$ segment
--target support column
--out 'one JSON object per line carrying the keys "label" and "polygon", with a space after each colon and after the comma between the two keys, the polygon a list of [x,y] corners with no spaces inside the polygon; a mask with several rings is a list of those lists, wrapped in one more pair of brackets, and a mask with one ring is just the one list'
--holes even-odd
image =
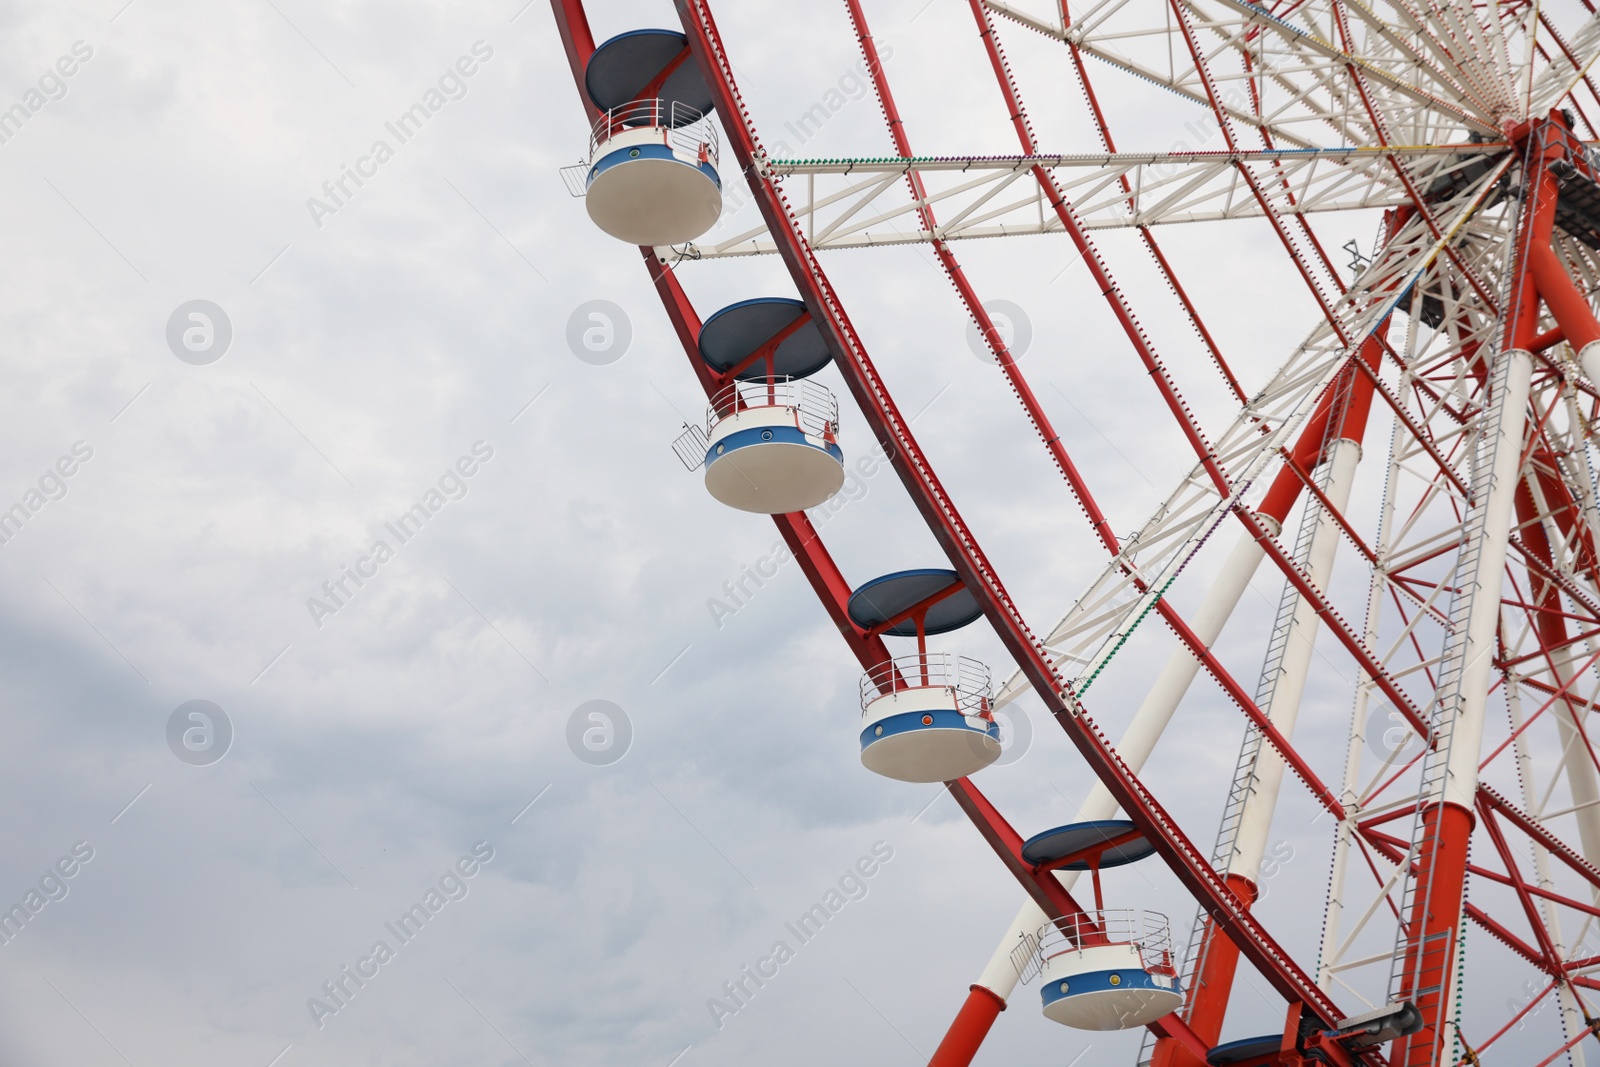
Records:
{"label": "support column", "polygon": [[[1514,754],[1521,786],[1524,811],[1537,811],[1537,798],[1532,776],[1526,735],[1520,732],[1524,722],[1517,676],[1508,672],[1505,677],[1505,688],[1511,727],[1515,735]],[[1565,1033],[1569,1035],[1581,1032],[1587,1025],[1569,984],[1563,983],[1558,986],[1557,992]],[[1553,946],[1565,958],[1567,948],[1556,904],[1551,899],[1540,900],[1540,910]],[[1537,883],[1542,890],[1555,891],[1557,887],[1550,871],[1549,854],[1535,841],[1532,851]],[[1586,1067],[1584,1044],[1580,1043],[1568,1052],[1573,1067]]]}
{"label": "support column", "polygon": [[[1048,920],[1031,898],[1024,902],[969,995],[930,1063],[930,1067],[968,1067],[999,1011],[1003,1010],[1019,979],[1011,957],[1013,949]],[[1136,774],[1142,768],[1200,667],[1200,662],[1180,643],[1167,662],[1117,746],[1120,756]],[[1191,622],[1192,630],[1208,645],[1214,642],[1240,600],[1265,552],[1261,545],[1246,533],[1236,544]],[[1114,818],[1119,806],[1098,779],[1078,812],[1081,819],[1091,821]],[[1079,872],[1059,872],[1057,876],[1070,892]],[[1274,529],[1279,520],[1263,514],[1262,518]]]}
{"label": "support column", "polygon": [[1406,917],[1404,969],[1397,993],[1418,1007],[1425,1023],[1418,1033],[1398,1040],[1392,1062],[1405,1067],[1432,1067],[1440,1062],[1447,1040],[1468,848],[1473,827],[1478,771],[1500,614],[1502,583],[1514,508],[1533,359],[1527,351],[1511,348],[1500,355],[1491,387],[1479,468],[1474,475],[1473,494],[1475,501],[1460,556],[1470,569],[1456,579],[1467,602],[1463,618],[1451,611],[1461,637],[1451,639],[1441,674],[1445,680],[1435,727],[1438,766],[1424,769],[1424,785],[1434,791],[1420,821],[1420,852],[1410,914]]}
{"label": "support column", "polygon": [[[1562,747],[1562,759],[1575,811],[1582,851],[1592,863],[1600,854],[1600,780],[1580,727],[1584,715],[1583,702],[1563,696],[1552,710]],[[1530,593],[1538,609],[1534,619],[1541,643],[1547,650],[1553,683],[1560,689],[1573,680],[1576,673],[1559,588],[1536,574],[1529,575]],[[1517,519],[1530,554],[1553,568],[1550,525],[1540,517],[1548,514],[1548,501],[1543,501],[1531,476],[1520,486],[1516,498]]]}
{"label": "support column", "polygon": [[[1259,896],[1259,870],[1282,782],[1284,763],[1276,751],[1263,744],[1252,770],[1256,783],[1241,815],[1239,834],[1225,870],[1227,885],[1248,909]],[[1196,974],[1183,976],[1190,984],[1185,1020],[1202,1041],[1214,1045],[1219,1040],[1239,960],[1238,947],[1209,921],[1201,928]],[[1285,738],[1292,737],[1320,622],[1315,609],[1303,596],[1297,596],[1281,669],[1264,712]],[[1331,468],[1325,495],[1335,511],[1342,513],[1348,503],[1373,396],[1372,380],[1352,370],[1348,398],[1332,434],[1336,438],[1325,456]],[[1309,579],[1319,588],[1327,588],[1340,536],[1333,514],[1322,508],[1306,562]],[[1153,1067],[1204,1067],[1180,1042],[1158,1039],[1152,1059]],[[1363,343],[1359,358],[1375,370],[1382,359],[1382,340],[1387,330],[1387,321]],[[1308,471],[1316,466],[1324,445],[1319,435],[1309,459],[1295,461]],[[1329,433],[1324,419],[1322,433]]]}
{"label": "support column", "polygon": [[[993,1022],[1014,990],[1019,978],[1010,956],[1013,949],[1047,920],[1032,900],[1025,900],[934,1057],[929,1067],[968,1067]],[[1116,747],[1127,766],[1138,774],[1198,673],[1201,663],[1181,644],[1172,653]],[[1351,368],[1349,380],[1338,380],[1324,393],[1302,432],[1290,457],[1303,470],[1313,470],[1320,462],[1331,419],[1342,418],[1342,435],[1355,444],[1364,432],[1372,398],[1371,381]],[[1189,625],[1207,646],[1213,643],[1236,607],[1265,553],[1261,545],[1247,534],[1240,537]],[[1264,498],[1258,514],[1276,534],[1304,487],[1299,476],[1287,467],[1279,472]],[[1104,784],[1097,781],[1078,812],[1084,821],[1114,818],[1119,808]],[[1157,1062],[1176,1054],[1173,1064],[1195,1062],[1180,1043],[1161,1038],[1157,1043]],[[1368,339],[1359,357],[1375,368],[1383,352],[1378,339]],[[1229,886],[1247,905],[1255,899],[1254,885],[1229,881]],[[1069,891],[1077,875],[1066,871],[1058,876]],[[992,995],[1001,1003],[991,1012],[984,994]],[[1337,399],[1348,388],[1342,413],[1337,410]]]}
{"label": "support column", "polygon": [[[1253,787],[1244,802],[1234,847],[1226,868],[1227,883],[1242,900],[1251,906],[1259,896],[1259,874],[1285,772],[1285,762],[1275,750],[1263,743],[1252,767]],[[1321,621],[1314,606],[1304,597],[1297,595],[1283,656],[1264,712],[1284,737],[1292,739]],[[1190,994],[1187,1022],[1202,1039],[1213,1044],[1219,1039],[1240,957],[1236,946],[1208,923],[1203,931],[1204,944],[1197,958],[1203,961]],[[1332,513],[1324,507],[1319,512],[1305,564],[1309,580],[1320,589],[1328,588],[1341,532]],[[1335,441],[1329,451],[1330,473],[1325,495],[1334,509],[1342,513],[1348,503],[1362,447],[1346,437]],[[1151,1061],[1159,1067],[1196,1067],[1195,1061],[1175,1042],[1167,1042],[1162,1055]]]}
{"label": "support column", "polygon": [[[1311,664],[1320,619],[1314,606],[1302,596],[1297,598],[1284,655],[1265,713],[1286,739],[1293,736]],[[1233,857],[1227,873],[1256,884],[1286,766],[1281,755],[1264,745],[1256,761],[1256,788],[1245,802]],[[1320,512],[1306,562],[1308,578],[1319,590],[1328,588],[1341,533],[1333,514],[1323,507]],[[1330,448],[1330,474],[1325,493],[1332,507],[1342,514],[1348,503],[1362,446],[1344,437]]]}

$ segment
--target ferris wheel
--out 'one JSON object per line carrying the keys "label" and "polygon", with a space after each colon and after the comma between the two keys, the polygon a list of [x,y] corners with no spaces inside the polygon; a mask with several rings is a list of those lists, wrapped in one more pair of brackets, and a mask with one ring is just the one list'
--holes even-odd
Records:
{"label": "ferris wheel", "polygon": [[[1146,1030],[1141,1065],[1586,1063],[1600,1045],[1600,729],[1600,509],[1591,446],[1600,411],[1600,153],[1600,98],[1589,70],[1600,55],[1600,22],[1591,3],[1400,0],[964,0],[1017,144],[1014,155],[919,155],[908,136],[862,0],[844,0],[892,142],[848,158],[792,159],[768,152],[706,0],[677,0],[680,27],[636,29],[596,45],[580,0],[551,0],[592,130],[587,159],[567,175],[600,230],[637,246],[709,402],[705,423],[685,426],[674,448],[719,502],[771,516],[863,670],[859,758],[865,770],[906,782],[943,782],[1026,896],[932,1060],[967,1065],[1021,983],[1048,1019],[1079,1030]],[[1025,619],[990,561],[913,433],[828,277],[825,252],[911,243],[932,250],[1104,553],[1097,577],[1054,619]],[[957,257],[962,239],[1070,240],[1127,338],[1116,358],[1136,361],[1192,453],[1191,469],[1132,535],[1118,536],[1095,498],[1096,477],[1050,420]],[[1161,244],[1163,226],[1264,221],[1319,313],[1261,381],[1242,380]],[[851,582],[804,514],[840,490],[852,441],[840,433],[840,400],[812,378],[831,363],[948,560]],[[1001,752],[995,711],[1031,690],[1099,779],[1072,825],[1015,829],[979,789]],[[1183,824],[1141,770],[1195,689],[1225,692],[1244,736],[1232,772],[1214,783],[1224,814],[1214,836]],[[1315,954],[1295,953],[1254,913],[1273,819],[1286,788],[1302,790],[1326,816],[1328,887]],[[1232,419],[1202,422],[1139,320],[1148,294],[1121,285],[1096,247],[1096,230],[1134,231],[1232,401]],[[1044,153],[1004,46],[1044,40],[1079,85],[1099,142],[1067,155]],[[1208,117],[1223,138],[1219,151],[1124,151],[1101,103],[1130,78],[1160,87],[1174,111]],[[679,279],[704,259],[781,256],[796,294],[760,293],[702,316]],[[1318,634],[1350,666],[1342,749],[1300,744]],[[1134,911],[1104,898],[1102,869],[1163,863],[1195,903],[1192,916]],[[1281,1028],[1256,1037],[1221,1041],[1241,962],[1281,997]],[[1319,215],[1365,209],[1382,214],[1382,239],[1350,279],[1331,262]],[[1213,652],[1253,580],[1269,576],[1283,590],[1251,659]],[[985,619],[1014,663],[1005,666],[927,650],[927,638]],[[1114,738],[1097,725],[1095,688],[1135,678],[1144,698]],[[748,187],[762,221],[746,232],[708,237],[733,186]],[[1468,1000],[1492,969],[1519,968],[1531,995],[1503,1005]],[[1518,1026],[1549,1005],[1560,1033],[1532,1051]],[[1382,492],[1355,494],[1359,473]]]}

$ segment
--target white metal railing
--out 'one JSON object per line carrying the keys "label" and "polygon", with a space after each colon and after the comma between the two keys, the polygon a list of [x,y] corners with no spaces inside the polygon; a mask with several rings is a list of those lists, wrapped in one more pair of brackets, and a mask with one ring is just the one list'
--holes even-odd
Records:
{"label": "white metal railing", "polygon": [[785,408],[794,411],[795,425],[804,432],[819,437],[836,435],[838,431],[838,403],[830,390],[809,380],[780,376],[769,379],[732,382],[716,393],[709,404],[704,426],[685,424],[683,430],[673,443],[674,452],[686,468],[692,472],[704,466],[710,436],[722,421],[744,411],[768,408]]}
{"label": "white metal railing", "polygon": [[1040,927],[1036,934],[1026,935],[1010,955],[1021,981],[1027,982],[1040,973],[1047,962],[1059,956],[1099,945],[1131,945],[1137,948],[1144,970],[1175,977],[1170,927],[1167,917],[1162,913],[1137,909],[1097,909],[1051,921]]}
{"label": "white metal railing", "polygon": [[675,453],[685,468],[691,472],[698,470],[705,465],[706,455],[709,443],[706,431],[701,426],[685,423],[683,430],[673,442],[672,446]]}
{"label": "white metal railing", "polygon": [[773,407],[785,407],[795,410],[798,428],[814,436],[837,435],[839,425],[838,402],[829,389],[808,379],[798,379],[787,376],[774,376],[757,380],[732,382],[716,393],[708,406],[706,429],[708,436],[721,421],[745,410]]}
{"label": "white metal railing", "polygon": [[967,657],[944,653],[924,653],[900,656],[879,664],[863,674],[860,683],[861,704],[864,712],[872,701],[895,692],[931,688],[949,688],[955,691],[957,709],[966,714],[991,718],[990,703],[992,688],[990,670],[984,663]]}
{"label": "white metal railing", "polygon": [[613,108],[598,117],[592,126],[589,147],[589,158],[592,163],[601,147],[621,133],[650,128],[664,131],[664,143],[717,167],[719,159],[719,140],[716,128],[701,111],[677,101],[664,101],[658,98],[631,101]]}

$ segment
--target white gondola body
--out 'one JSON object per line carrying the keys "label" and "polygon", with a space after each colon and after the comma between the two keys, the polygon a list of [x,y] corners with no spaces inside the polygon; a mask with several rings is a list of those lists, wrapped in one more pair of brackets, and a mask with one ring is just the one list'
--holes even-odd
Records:
{"label": "white gondola body", "polygon": [[781,404],[745,407],[717,421],[710,432],[705,459],[705,486],[716,500],[739,510],[763,514],[782,514],[807,510],[826,502],[839,491],[844,481],[843,454],[832,431],[816,433],[797,405]]}
{"label": "white gondola body", "polygon": [[1048,1019],[1077,1029],[1097,1031],[1121,1030],[1142,1027],[1182,1006],[1183,998],[1176,978],[1168,973],[1147,969],[1138,944],[1118,943],[1064,949],[1043,961],[1041,996],[1043,1012]]}
{"label": "white gondola body", "polygon": [[586,181],[586,207],[591,218],[602,231],[627,243],[646,246],[680,245],[703,235],[716,224],[722,209],[721,181],[716,168],[715,146],[662,123],[642,126],[625,126],[606,136],[597,131]]}
{"label": "white gondola body", "polygon": [[867,724],[860,736],[862,765],[875,773],[900,781],[927,783],[948,781],[972,775],[994,763],[1002,753],[999,726],[990,718],[963,712],[955,686],[904,688],[871,701],[863,714]]}

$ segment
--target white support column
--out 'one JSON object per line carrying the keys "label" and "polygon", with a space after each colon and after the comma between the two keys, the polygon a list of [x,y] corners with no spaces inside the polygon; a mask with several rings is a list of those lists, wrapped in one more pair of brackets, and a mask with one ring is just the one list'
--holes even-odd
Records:
{"label": "white support column", "polygon": [[1591,341],[1582,348],[1578,355],[1578,361],[1585,375],[1590,381],[1600,387],[1600,341]]}
{"label": "white support column", "polygon": [[[1341,798],[1348,816],[1336,828],[1317,979],[1318,984],[1324,991],[1332,992],[1334,968],[1341,939],[1349,857],[1360,803],[1359,786],[1369,706],[1375,683],[1372,677],[1363,673],[1357,686],[1351,720]],[[1395,512],[1395,493],[1401,471],[1397,421],[1391,431],[1388,468],[1380,514],[1378,538],[1371,548],[1379,559],[1383,559],[1387,551],[1386,539],[1392,530]],[[1376,645],[1387,576],[1376,566],[1371,572],[1363,638],[1369,648]]]}
{"label": "white support column", "polygon": [[[1580,844],[1585,857],[1592,863],[1600,862],[1600,782],[1578,723],[1587,717],[1582,702],[1564,698],[1557,702],[1556,722],[1562,746],[1562,758],[1571,796],[1571,803],[1578,808],[1573,814],[1578,824]],[[1552,650],[1550,656],[1557,686],[1570,682],[1576,673],[1570,647]]]}
{"label": "white support column", "polygon": [[[1262,745],[1255,762],[1255,787],[1244,802],[1236,842],[1227,873],[1256,885],[1286,767],[1282,757],[1270,745]],[[1293,736],[1321,621],[1314,607],[1304,596],[1296,594],[1287,642],[1265,714],[1285,739]],[[1320,590],[1328,587],[1341,533],[1333,514],[1311,501],[1307,507],[1318,507],[1318,517],[1305,565],[1310,582]],[[1347,507],[1362,449],[1357,442],[1342,437],[1330,448],[1328,481],[1324,494],[1340,514]]]}
{"label": "white support column", "polygon": [[[1117,745],[1118,753],[1133,772],[1139,773],[1202,665],[1182,643],[1175,649]],[[1246,532],[1238,541],[1190,623],[1193,633],[1208,646],[1214,642],[1237,605],[1265,553],[1263,547]],[[976,983],[1008,1001],[1019,978],[1010,955],[1025,935],[1035,933],[1048,919],[1030,897],[1023,905]],[[1103,784],[1097,781],[1079,811],[1079,818],[1088,822],[1115,817],[1119,807]],[[1078,877],[1076,872],[1062,872],[1057,876],[1069,892]],[[1261,520],[1276,532],[1277,522],[1262,514]]]}
{"label": "white support column", "polygon": [[[1588,713],[1580,700],[1561,698],[1555,717],[1562,748],[1562,758],[1578,825],[1582,852],[1591,863],[1600,862],[1600,780],[1579,726]],[[1535,478],[1528,477],[1528,487],[1538,511],[1544,517],[1542,522],[1548,543],[1552,546],[1562,545],[1567,540],[1551,517],[1549,503]],[[1549,651],[1554,683],[1558,688],[1573,680],[1576,673],[1571,645]]]}
{"label": "white support column", "polygon": [[[1515,675],[1507,674],[1505,688],[1511,727],[1515,734],[1514,755],[1522,788],[1524,811],[1532,812],[1536,810],[1532,775],[1526,735],[1520,731],[1524,721],[1521,708],[1520,689]],[[1566,1033],[1569,1037],[1583,1030],[1587,1025],[1568,985],[1562,983],[1556,991]],[[1553,947],[1563,960],[1568,957],[1558,909],[1552,900],[1540,900],[1540,910]],[[1548,852],[1535,840],[1532,849],[1537,884],[1543,889],[1553,891],[1557,888],[1551,875]],[[1584,1042],[1568,1050],[1572,1067],[1585,1067]]]}
{"label": "white support column", "polygon": [[[1472,591],[1464,644],[1460,649],[1459,676],[1454,687],[1455,707],[1441,710],[1450,717],[1448,765],[1439,800],[1470,811],[1474,810],[1487,702],[1501,608],[1501,594],[1509,537],[1514,519],[1514,497],[1518,479],[1532,369],[1532,354],[1513,348],[1500,357],[1507,361],[1504,383],[1485,417],[1495,440],[1489,441],[1491,476],[1479,508],[1482,516],[1473,526],[1463,550],[1474,563],[1471,574],[1455,576],[1459,586]],[[1442,663],[1441,670],[1448,673],[1454,665]]]}

